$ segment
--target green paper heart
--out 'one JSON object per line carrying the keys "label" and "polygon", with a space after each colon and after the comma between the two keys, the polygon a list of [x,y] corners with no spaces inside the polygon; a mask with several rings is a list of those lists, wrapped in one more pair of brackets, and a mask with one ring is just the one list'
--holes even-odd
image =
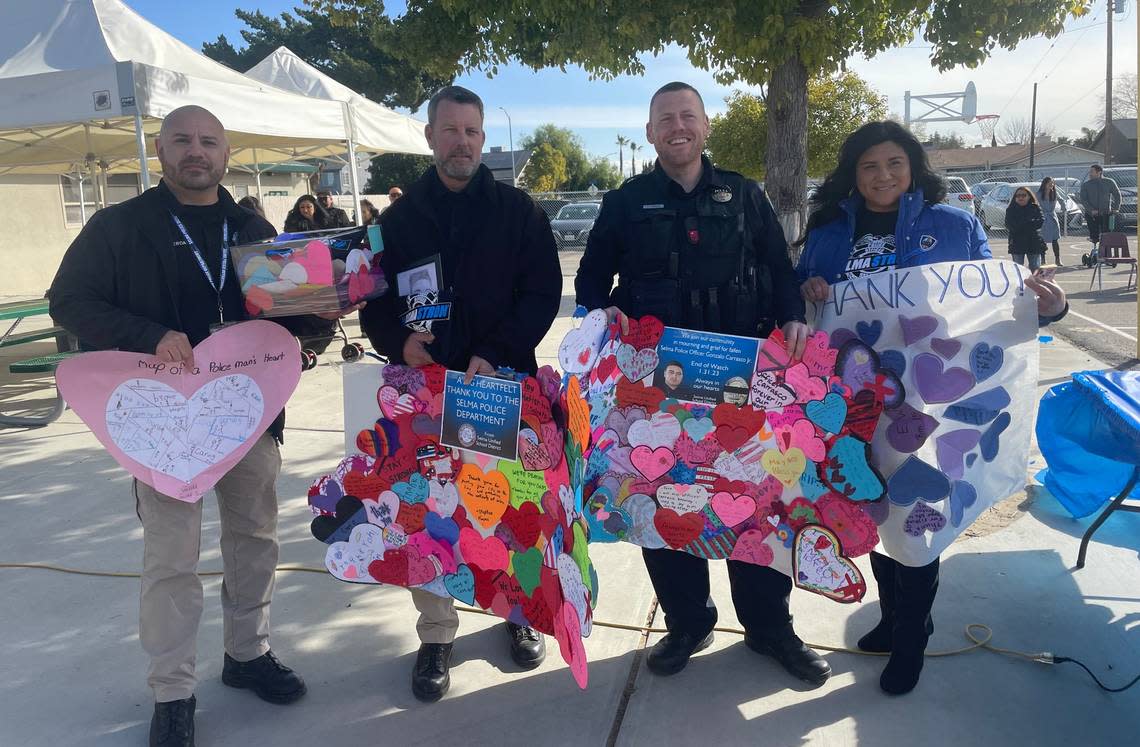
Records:
{"label": "green paper heart", "polygon": [[532,548],[523,553],[512,552],[511,566],[513,574],[516,580],[528,596],[532,596],[540,582],[543,559],[543,553],[537,548]]}
{"label": "green paper heart", "polygon": [[505,476],[510,487],[510,504],[517,508],[527,501],[539,504],[542,496],[548,489],[544,471],[529,471],[524,468],[521,462],[502,460],[498,466],[499,471]]}

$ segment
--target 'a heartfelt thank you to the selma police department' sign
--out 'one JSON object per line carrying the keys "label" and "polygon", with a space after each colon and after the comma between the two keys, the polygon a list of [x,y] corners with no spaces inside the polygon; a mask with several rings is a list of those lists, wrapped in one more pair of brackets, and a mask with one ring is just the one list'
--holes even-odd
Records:
{"label": "'a heartfelt thank you to the selma police department' sign", "polygon": [[471,385],[464,384],[464,373],[448,371],[446,377],[441,441],[445,445],[476,452],[501,459],[516,460],[517,446],[521,413],[522,389],[519,382],[484,376],[475,376]]}

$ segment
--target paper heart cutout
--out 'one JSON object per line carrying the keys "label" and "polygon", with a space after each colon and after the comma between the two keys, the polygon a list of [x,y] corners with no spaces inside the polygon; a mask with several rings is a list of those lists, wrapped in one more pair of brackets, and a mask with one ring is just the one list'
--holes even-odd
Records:
{"label": "paper heart cutout", "polygon": [[621,338],[623,342],[638,350],[645,348],[656,348],[663,334],[664,328],[663,322],[655,317],[646,315],[639,319],[628,319],[628,333],[622,333]]}
{"label": "paper heart cutout", "polygon": [[402,500],[407,503],[422,503],[427,500],[429,493],[429,484],[427,479],[421,474],[417,472],[410,475],[406,481],[397,482],[393,484],[391,490]]}
{"label": "paper heart cutout", "polygon": [[923,446],[934,430],[938,427],[939,423],[933,416],[917,410],[910,405],[904,402],[900,407],[886,411],[887,416],[892,420],[886,431],[886,437],[892,448],[903,453],[913,453]]}
{"label": "paper heart cutout", "polygon": [[831,345],[827,332],[820,330],[809,336],[801,359],[812,376],[828,377],[834,374],[835,361],[839,350]]}
{"label": "paper heart cutout", "polygon": [[950,483],[944,474],[914,455],[908,457],[888,479],[887,484],[888,495],[891,502],[901,506],[908,506],[918,501],[933,503],[943,500],[949,495]]}
{"label": "paper heart cutout", "polygon": [[570,668],[573,677],[580,688],[584,690],[588,683],[588,675],[586,655],[581,637],[582,633],[579,623],[577,613],[573,606],[564,602],[561,606],[554,626],[556,639],[559,645],[561,656]]}
{"label": "paper heart cutout", "polygon": [[714,430],[715,426],[712,419],[707,417],[692,417],[685,420],[682,424],[682,429],[694,442],[699,443],[709,434]]}
{"label": "paper heart cutout", "polygon": [[954,527],[959,527],[963,519],[965,510],[973,506],[977,499],[977,491],[969,482],[954,480],[951,485],[950,500],[951,515],[950,520]]}
{"label": "paper heart cutout", "polygon": [[493,537],[484,538],[475,529],[463,527],[460,531],[458,546],[463,559],[467,564],[486,571],[495,570],[507,570],[509,563],[509,558],[507,549],[500,539]]}
{"label": "paper heart cutout", "polygon": [[833,532],[840,541],[844,552],[849,558],[866,554],[872,551],[879,541],[876,524],[862,508],[871,504],[855,504],[834,494],[826,494],[814,502],[822,524]]}
{"label": "paper heart cutout", "polygon": [[899,377],[903,376],[907,367],[907,361],[906,357],[901,351],[895,350],[888,350],[880,353],[880,366],[884,369],[890,370]]}
{"label": "paper heart cutout", "polygon": [[433,511],[429,511],[424,517],[423,521],[424,527],[431,537],[442,543],[453,545],[458,541],[460,528],[453,518],[441,516]]}
{"label": "paper heart cutout", "polygon": [[692,513],[681,515],[672,509],[660,508],[653,516],[653,524],[656,531],[665,544],[675,549],[680,549],[697,539],[703,530],[704,526],[704,519],[700,514]]}
{"label": "paper heart cutout", "polygon": [[396,494],[390,490],[382,492],[376,499],[364,499],[362,503],[367,519],[371,523],[381,527],[386,528],[395,522],[399,511],[400,500]]}
{"label": "paper heart cutout", "polygon": [[605,311],[598,309],[587,314],[578,327],[567,332],[558,348],[558,360],[563,371],[570,374],[582,374],[590,370],[596,359],[604,337],[608,329],[608,319]]}
{"label": "paper heart cutout", "polygon": [[988,423],[998,416],[999,412],[1010,404],[1010,396],[1003,387],[995,387],[948,406],[943,417],[971,425],[978,426]]}
{"label": "paper heart cutout", "polygon": [[652,448],[673,446],[682,433],[682,427],[675,416],[669,413],[658,412],[653,414],[648,420],[637,421],[630,425],[628,433],[628,440],[631,446],[645,445]]}
{"label": "paper heart cutout", "polygon": [[955,339],[933,338],[930,343],[931,349],[947,361],[951,360],[959,351],[962,345],[961,341]]}
{"label": "paper heart cutout", "polygon": [[506,509],[501,520],[501,525],[509,528],[514,538],[524,550],[535,546],[541,531],[541,511],[535,503],[525,502],[517,508],[512,505]]}
{"label": "paper heart cutout", "polygon": [[782,453],[775,450],[764,451],[761,462],[765,471],[776,478],[787,487],[797,484],[807,464],[807,460],[803,451],[798,448],[793,447]]}
{"label": "paper heart cutout", "polygon": [[[510,500],[511,489],[507,479],[501,471],[485,472],[474,464],[463,464],[456,484],[460,495],[475,521],[484,527],[489,528],[499,521]],[[513,462],[505,464],[518,464]]]}
{"label": "paper heart cutout", "polygon": [[727,403],[720,403],[712,411],[712,420],[715,426],[714,437],[726,451],[733,452],[742,445],[765,425],[766,420],[764,411],[755,409],[751,407],[740,407]]}
{"label": "paper heart cutout", "polygon": [[883,329],[883,323],[879,320],[873,320],[872,322],[860,321],[856,323],[856,333],[861,340],[866,344],[870,346],[874,346],[881,336]]}
{"label": "paper heart cutout", "polygon": [[663,508],[675,510],[678,514],[695,513],[701,511],[710,499],[707,489],[701,485],[666,484],[659,487],[656,492],[657,501]]}
{"label": "paper heart cutout", "polygon": [[460,564],[455,573],[444,576],[443,581],[445,587],[452,597],[468,605],[473,605],[475,601],[475,579],[471,568],[465,564]]}
{"label": "paper heart cutout", "polygon": [[[283,328],[272,322],[254,321],[225,328],[193,348],[198,374],[145,354],[116,351],[90,352],[62,361],[55,376],[63,398],[87,425],[115,460],[136,478],[168,496],[187,502],[195,502],[245,456],[281,411],[299,381],[300,370],[296,362],[297,341]],[[210,372],[210,363],[226,369]]]}
{"label": "paper heart cutout", "polygon": [[991,377],[1002,367],[1004,360],[1004,349],[998,345],[991,346],[984,342],[980,342],[972,348],[970,355],[970,369],[979,383]]}
{"label": "paper heart cutout", "polygon": [[329,544],[348,541],[352,530],[356,526],[367,522],[362,503],[359,499],[347,496],[338,501],[334,515],[322,515],[313,519],[310,526],[311,531],[315,538]]}
{"label": "paper heart cutout", "polygon": [[826,450],[823,440],[817,436],[813,423],[806,419],[797,421],[786,432],[786,442],[782,447],[783,452],[793,448],[799,449],[807,459],[813,462],[820,462],[824,460],[826,455]]}
{"label": "paper heart cutout", "polygon": [[656,386],[645,386],[641,383],[630,382],[623,377],[618,380],[616,391],[617,405],[623,408],[636,406],[643,408],[648,412],[656,412],[665,397],[664,392]]}
{"label": "paper heart cutout", "polygon": [[426,505],[422,503],[411,504],[400,502],[395,522],[409,535],[419,532],[425,527],[425,521],[428,510]]}
{"label": "paper heart cutout", "polygon": [[368,572],[368,567],[372,561],[382,558],[385,552],[381,528],[366,523],[354,526],[347,541],[334,542],[327,549],[325,559],[325,566],[329,573],[339,580],[357,583],[374,583]]}
{"label": "paper heart cutout", "polygon": [[330,476],[324,476],[310,488],[308,498],[309,505],[323,513],[333,513],[337,502],[343,497],[343,492],[340,484]]}
{"label": "paper heart cutout", "polygon": [[902,329],[904,344],[909,347],[918,341],[932,334],[938,328],[938,321],[934,316],[925,315],[911,318],[900,314],[898,318]]}
{"label": "paper heart cutout", "polygon": [[886,486],[881,477],[870,464],[870,448],[867,443],[851,435],[844,435],[835,440],[829,447],[826,463],[823,468],[821,478],[835,492],[849,500],[858,502],[875,501],[883,495]]}
{"label": "paper heart cutout", "polygon": [[[710,464],[722,453],[722,444],[718,441],[707,438],[699,442],[694,442],[687,434],[683,434],[677,441],[675,447],[675,452],[682,462],[691,467]],[[732,426],[720,426],[728,428]]]}
{"label": "paper heart cutout", "polygon": [[775,557],[772,548],[764,541],[767,534],[763,530],[751,529],[740,534],[728,559],[764,566],[770,566]]}
{"label": "paper heart cutout", "polygon": [[767,409],[785,406],[796,401],[796,394],[790,387],[779,381],[779,377],[773,371],[765,371],[754,374],[750,389],[749,402],[754,407]]}
{"label": "paper heart cutout", "polygon": [[848,408],[846,401],[839,394],[830,393],[818,401],[809,402],[804,405],[804,413],[809,421],[814,423],[827,433],[838,434],[841,430],[847,416]]}
{"label": "paper heart cutout", "polygon": [[516,552],[511,555],[511,571],[522,589],[528,596],[532,595],[535,589],[539,585],[543,560],[543,553],[539,549],[532,547],[525,552],[521,553]]}
{"label": "paper heart cutout", "polygon": [[538,435],[531,428],[523,428],[519,430],[518,443],[519,460],[527,471],[542,471],[552,466],[550,454],[546,447],[539,439]]}
{"label": "paper heart cutout", "polygon": [[964,463],[965,455],[977,446],[981,436],[981,432],[974,429],[959,429],[935,438],[936,457],[940,471],[953,480],[960,480],[964,475],[965,470]]}
{"label": "paper heart cutout", "polygon": [[590,430],[590,420],[589,407],[582,395],[577,377],[571,376],[567,382],[566,405],[568,416],[568,428],[574,442],[580,451],[585,451],[588,445]]}
{"label": "paper heart cutout", "polygon": [[830,530],[820,526],[809,525],[800,529],[796,534],[793,550],[793,579],[796,585],[840,602],[848,603],[858,601],[865,595],[866,584],[857,567],[842,554],[842,549],[838,539]]}
{"label": "paper heart cutout", "polygon": [[785,373],[785,384],[795,392],[797,403],[805,403],[823,399],[829,389],[822,378],[809,375],[806,365],[799,363],[787,369]]}
{"label": "paper heart cutout", "polygon": [[913,361],[914,378],[919,394],[927,404],[936,404],[954,402],[966,394],[975,384],[975,379],[972,373],[964,368],[956,367],[944,370],[943,361],[937,356],[927,353],[916,355]]}
{"label": "paper heart cutout", "polygon": [[384,385],[392,386],[400,393],[414,393],[426,386],[426,380],[423,369],[395,364],[390,364],[383,367],[381,374]]}
{"label": "paper heart cutout", "polygon": [[763,342],[758,353],[756,370],[757,374],[761,372],[782,370],[791,365],[791,358],[786,349],[786,340],[781,330],[776,327]]}
{"label": "paper heart cutout", "polygon": [[737,495],[727,492],[719,492],[714,494],[710,502],[713,511],[720,520],[728,527],[732,528],[737,526],[752,517],[756,509],[756,501],[748,495]]}
{"label": "paper heart cutout", "polygon": [[904,522],[904,530],[907,535],[921,537],[928,531],[936,533],[942,530],[946,524],[946,518],[940,513],[924,503],[917,503]]}
{"label": "paper heart cutout", "polygon": [[641,407],[627,407],[629,408],[611,410],[606,419],[605,426],[616,434],[623,445],[629,445],[628,438],[629,427],[638,420],[645,420],[647,416],[646,408]]}
{"label": "paper heart cutout", "polygon": [[413,394],[406,393],[401,395],[395,387],[384,385],[377,391],[377,400],[385,419],[394,420],[401,415],[415,413],[420,402]]}
{"label": "paper heart cutout", "polygon": [[294,252],[291,258],[292,262],[305,269],[307,278],[306,283],[317,285],[330,286],[334,283],[331,254],[328,244],[323,241],[311,240],[299,251]]}
{"label": "paper heart cutout", "polygon": [[500,475],[505,480],[509,494],[509,503],[517,508],[527,502],[538,502],[548,489],[545,471],[528,471],[521,462],[500,461],[498,471],[494,473]]}
{"label": "paper heart cutout", "polygon": [[999,436],[1007,429],[1011,422],[1011,415],[1007,412],[1002,412],[994,421],[982,435],[979,442],[980,452],[984,461],[991,462],[996,458],[999,450]]}
{"label": "paper heart cutout", "polygon": [[536,426],[553,420],[550,400],[546,396],[538,379],[534,377],[526,377],[522,382],[522,418]]}
{"label": "paper heart cutout", "polygon": [[623,344],[618,347],[616,354],[617,364],[623,375],[631,382],[638,382],[653,374],[658,364],[658,354],[654,348],[637,349],[630,345]]}
{"label": "paper heart cutout", "polygon": [[633,448],[630,455],[630,460],[634,467],[648,480],[653,481],[668,473],[676,463],[675,455],[668,447],[662,446],[654,448],[644,445],[640,445]]}

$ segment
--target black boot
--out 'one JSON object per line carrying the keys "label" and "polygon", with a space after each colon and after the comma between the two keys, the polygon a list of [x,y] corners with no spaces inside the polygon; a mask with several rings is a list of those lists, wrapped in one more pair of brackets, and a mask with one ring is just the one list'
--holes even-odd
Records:
{"label": "black boot", "polygon": [[192,696],[186,699],[155,704],[149,735],[149,747],[194,747],[194,717],[196,706],[196,697]]}
{"label": "black boot", "polygon": [[891,651],[894,616],[895,590],[895,561],[886,556],[873,551],[870,555],[871,568],[878,588],[881,619],[874,628],[858,640],[857,646],[860,650],[876,653],[886,653]]}
{"label": "black boot", "polygon": [[425,702],[436,702],[449,690],[450,681],[449,667],[453,644],[430,644],[426,643],[421,645],[415,664],[412,677],[412,691],[416,698]]}
{"label": "black boot", "polygon": [[650,671],[661,676],[667,676],[675,674],[683,670],[693,654],[710,646],[714,637],[711,631],[706,636],[700,636],[678,631],[666,634],[650,651],[647,657],[647,665]]}
{"label": "black boot", "polygon": [[223,683],[230,687],[250,689],[263,700],[276,704],[288,704],[300,699],[308,690],[302,678],[289,668],[281,664],[272,652],[268,651],[260,657],[247,662],[239,662],[225,653],[222,677]]}
{"label": "black boot", "polygon": [[1059,243],[1058,241],[1053,241],[1052,244],[1053,252],[1055,260],[1054,264],[1058,266],[1062,266]]}
{"label": "black boot", "polygon": [[533,628],[521,626],[508,621],[505,626],[510,640],[510,652],[512,660],[519,666],[525,669],[533,669],[542,663],[546,654],[544,636]]}
{"label": "black boot", "polygon": [[831,669],[826,660],[805,644],[795,633],[790,624],[775,634],[756,635],[750,632],[745,632],[745,644],[755,652],[772,657],[789,673],[801,680],[816,686],[822,686],[830,677]]}
{"label": "black boot", "polygon": [[896,586],[895,609],[891,655],[880,679],[881,689],[888,694],[899,695],[910,692],[917,685],[924,662],[924,655],[927,643],[934,629],[931,613],[939,582],[938,574],[939,562],[937,558],[931,563],[921,567],[910,567],[898,564],[896,572]]}

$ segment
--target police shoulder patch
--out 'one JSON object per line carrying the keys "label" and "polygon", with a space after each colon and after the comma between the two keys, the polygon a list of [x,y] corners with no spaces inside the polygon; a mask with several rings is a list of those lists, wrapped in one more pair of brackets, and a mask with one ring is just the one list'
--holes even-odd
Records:
{"label": "police shoulder patch", "polygon": [[938,242],[934,236],[928,234],[924,234],[919,239],[919,248],[923,251],[929,251],[935,247]]}

